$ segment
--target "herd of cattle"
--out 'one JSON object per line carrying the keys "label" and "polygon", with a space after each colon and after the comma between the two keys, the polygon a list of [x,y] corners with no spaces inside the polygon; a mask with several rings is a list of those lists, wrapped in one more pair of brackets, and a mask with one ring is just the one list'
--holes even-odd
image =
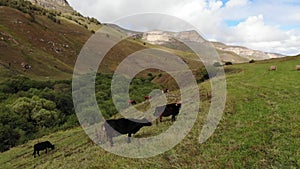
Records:
{"label": "herd of cattle", "polygon": [[[142,127],[147,126],[151,126],[152,124],[150,120],[149,122],[146,118],[140,119],[132,119],[121,118],[117,119],[113,119],[107,120],[106,121],[102,126],[102,130],[105,134],[112,147],[113,145],[113,137],[126,134],[128,135],[128,143],[132,142],[131,141],[131,136],[139,131]],[[162,123],[162,117],[166,117],[171,116],[171,119],[173,123],[176,119],[176,117],[179,113],[181,107],[181,103],[173,103],[165,105],[156,107],[153,115],[156,117],[156,124],[158,124],[158,118]],[[33,154],[34,156],[39,155],[39,151],[44,150],[46,150],[46,154],[48,148],[54,149],[54,145],[48,141],[38,143],[34,145],[34,150]]]}
{"label": "herd of cattle", "polygon": [[[270,66],[269,70],[272,71],[276,71],[277,70],[277,66],[271,65],[273,66]],[[300,65],[296,65],[295,69],[297,70],[295,71],[300,71]]]}
{"label": "herd of cattle", "polygon": [[[119,119],[114,119],[108,120],[103,124],[102,129],[105,133],[109,142],[110,142],[111,146],[113,146],[113,137],[119,136],[120,135],[127,134],[128,136],[128,143],[132,142],[131,141],[131,136],[139,131],[142,127],[146,126],[150,126],[153,124],[145,118],[141,119],[129,119],[121,118]],[[156,118],[156,123],[158,123],[158,118],[162,123],[162,117],[165,117],[172,116],[172,122],[174,122],[175,121],[181,107],[181,103],[171,103],[173,104],[169,104],[161,106],[156,107],[154,114]],[[56,147],[48,141],[44,141],[46,142],[41,142],[34,145],[34,150],[33,154],[36,158],[36,154],[40,156],[39,151],[44,150],[46,150],[46,154],[49,147],[53,150]],[[276,66],[271,65],[269,69],[271,71],[275,71],[277,70],[277,66]],[[131,105],[135,105],[137,101],[133,100],[129,100],[128,103]],[[296,70],[300,72],[300,65],[296,65]],[[167,93],[168,89],[164,88],[163,90],[162,88],[162,93]],[[151,96],[144,96],[145,100],[149,100]]]}
{"label": "herd of cattle", "polygon": [[[132,135],[139,131],[142,127],[146,126],[150,126],[153,124],[145,118],[141,119],[129,119],[121,118],[119,119],[115,119],[107,120],[104,124],[102,128],[102,129],[105,133],[112,147],[113,145],[113,137],[120,136],[118,135],[128,134],[128,143],[130,143],[130,139]],[[156,123],[158,123],[158,117],[160,120],[161,123],[162,121],[162,117],[165,117],[172,116],[172,122],[176,121],[176,117],[179,113],[181,107],[181,103],[171,103],[173,104],[169,104],[162,106],[156,107],[154,114],[155,118],[156,117]]]}
{"label": "herd of cattle", "polygon": [[[138,103],[136,101],[131,99],[131,100],[128,101],[128,104],[131,105],[135,105]],[[162,91],[162,93],[168,93],[169,91],[169,89],[165,88],[163,88]],[[144,96],[145,101],[152,99],[151,98],[151,96]]]}

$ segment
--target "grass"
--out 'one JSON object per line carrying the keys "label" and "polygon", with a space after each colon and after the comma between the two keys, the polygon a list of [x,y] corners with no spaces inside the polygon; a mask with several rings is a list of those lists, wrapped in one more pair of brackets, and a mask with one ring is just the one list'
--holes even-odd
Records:
{"label": "grass", "polygon": [[[1,56],[0,63],[6,65],[11,64],[11,66],[3,68],[10,72],[17,74],[22,74],[30,78],[44,80],[40,78],[43,77],[47,81],[46,77],[56,80],[61,79],[71,78],[72,76],[73,69],[77,55],[85,42],[93,33],[79,25],[73,24],[63,19],[60,24],[54,22],[45,16],[41,15],[35,14],[35,22],[31,21],[27,14],[25,14],[15,9],[7,7],[1,7],[0,13],[6,16],[0,19],[0,25],[1,37],[5,39],[0,43],[0,54]],[[32,66],[32,70],[26,72],[21,66],[22,61]]]}
{"label": "grass", "polygon": [[[299,146],[300,138],[300,115],[299,100],[300,92],[299,88],[300,80],[300,72],[294,70],[296,65],[300,63],[300,57],[286,59],[279,59],[268,61],[258,62],[254,64],[239,64],[230,66],[230,69],[235,69],[240,70],[235,73],[227,74],[228,96],[225,110],[222,119],[215,132],[209,140],[203,144],[198,143],[198,138],[209,107],[209,103],[206,99],[202,104],[202,111],[199,113],[197,121],[193,128],[182,142],[169,151],[154,157],[143,159],[134,159],[126,158],[114,155],[107,152],[90,142],[83,130],[79,127],[71,130],[54,133],[39,140],[49,140],[56,145],[56,149],[46,154],[42,152],[40,157],[35,158],[31,155],[33,151],[32,147],[38,140],[33,140],[24,145],[13,148],[6,152],[0,154],[0,168],[120,168],[300,168],[300,150]],[[166,118],[164,118],[165,122],[159,124],[159,127],[155,125],[144,128],[135,135],[135,137],[142,137],[159,134],[169,128],[172,123]],[[116,145],[126,142],[126,136],[121,136],[115,139]],[[200,87],[203,95],[209,87],[209,83],[205,81]],[[278,71],[268,71],[269,65],[278,65]]]}

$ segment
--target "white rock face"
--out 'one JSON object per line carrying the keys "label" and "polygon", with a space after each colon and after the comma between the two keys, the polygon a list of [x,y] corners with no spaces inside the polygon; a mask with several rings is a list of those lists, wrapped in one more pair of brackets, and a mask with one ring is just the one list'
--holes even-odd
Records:
{"label": "white rock face", "polygon": [[152,44],[161,45],[166,43],[170,43],[175,42],[175,39],[180,40],[197,42],[201,43],[205,41],[196,31],[175,32],[171,32],[155,31],[150,31],[152,32],[148,32],[144,33],[142,39],[147,42]]}
{"label": "white rock face", "polygon": [[[222,52],[219,53],[221,58],[224,62],[227,61],[231,61],[236,63],[247,62],[253,59],[254,60],[263,60],[267,59],[284,57],[284,56],[280,54],[264,52],[256,50],[249,49],[245,47],[239,46],[229,46],[222,43],[216,42],[212,42],[217,50]],[[180,46],[183,44],[179,44],[178,41],[188,41],[202,43],[207,41],[199,35],[196,31],[175,32],[153,31],[151,32],[147,32],[143,34],[142,39],[147,42],[152,44],[159,45],[163,45],[167,44],[176,48],[180,50]]]}
{"label": "white rock face", "polygon": [[174,33],[174,36],[178,39],[182,39],[180,40],[195,42],[202,43],[206,41],[203,37],[202,37],[195,31],[186,31],[182,32]]}
{"label": "white rock face", "polygon": [[283,57],[283,55],[272,53],[265,52],[249,49],[244,47],[232,46],[224,46],[222,47],[217,47],[217,49],[225,51],[227,51],[235,53],[238,55],[248,59],[249,60],[253,59],[256,60],[262,60],[274,58],[278,58]]}
{"label": "white rock face", "polygon": [[147,42],[152,44],[161,45],[165,43],[167,43],[171,42],[171,37],[168,33],[160,31],[154,31],[150,32],[144,33],[142,39]]}

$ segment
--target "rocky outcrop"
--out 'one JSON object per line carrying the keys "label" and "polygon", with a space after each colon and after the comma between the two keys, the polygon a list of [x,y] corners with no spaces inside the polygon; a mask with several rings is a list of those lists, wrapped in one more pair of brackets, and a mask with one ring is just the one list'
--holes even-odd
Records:
{"label": "rocky outcrop", "polygon": [[73,10],[72,8],[66,0],[27,0],[34,4],[42,7],[46,9],[58,11],[63,12],[72,12]]}
{"label": "rocky outcrop", "polygon": [[[193,42],[202,43],[206,41],[206,40],[199,35],[196,31],[173,32],[159,31],[153,31],[149,32],[143,33],[142,40],[151,44],[160,45],[162,45],[170,48],[179,49],[177,50],[191,51],[182,43],[179,42],[181,41],[189,41]],[[263,60],[267,59],[284,57],[283,55],[272,53],[264,52],[256,50],[249,49],[245,47],[237,46],[229,46],[222,43],[216,42],[212,42],[216,49],[219,53],[220,57],[224,62],[229,61],[236,63],[247,62],[253,59],[254,60]]]}
{"label": "rocky outcrop", "polygon": [[220,51],[232,52],[236,54],[249,60],[264,60],[273,58],[277,58],[284,57],[284,56],[280,54],[264,52],[256,50],[253,50],[245,47],[237,46],[228,46],[224,44],[220,43],[214,43],[216,49],[222,50]]}
{"label": "rocky outcrop", "polygon": [[150,32],[147,32],[143,34],[142,39],[143,40],[147,42],[152,44],[161,45],[166,43],[170,43],[172,41],[171,34],[166,32],[160,31],[154,31]]}
{"label": "rocky outcrop", "polygon": [[150,31],[152,32],[148,32],[144,33],[142,39],[147,42],[152,44],[163,45],[169,43],[177,42],[178,40],[181,41],[188,41],[197,42],[201,43],[205,41],[196,31],[191,31],[177,32],[173,32],[155,31]]}

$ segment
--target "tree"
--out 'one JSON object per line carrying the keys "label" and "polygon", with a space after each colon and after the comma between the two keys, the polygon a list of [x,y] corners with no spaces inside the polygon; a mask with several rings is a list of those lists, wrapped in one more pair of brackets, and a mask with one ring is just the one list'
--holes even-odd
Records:
{"label": "tree", "polygon": [[25,117],[28,121],[32,121],[32,111],[35,107],[36,106],[32,99],[25,97],[20,97],[22,98],[18,98],[14,103],[12,107],[12,110],[16,113],[22,116],[23,117]]}
{"label": "tree", "polygon": [[8,125],[4,125],[0,123],[0,152],[6,151],[10,149],[10,147],[14,146],[19,138],[19,134],[13,129]]}
{"label": "tree", "polygon": [[59,113],[55,111],[51,110],[48,110],[43,108],[41,109],[40,110],[33,113],[32,117],[36,122],[38,126],[47,127],[52,127],[56,125],[59,115]]}
{"label": "tree", "polygon": [[231,62],[225,62],[225,65],[233,65],[233,63]]}
{"label": "tree", "polygon": [[12,108],[14,112],[26,118],[29,122],[33,122],[35,124],[41,127],[50,127],[55,125],[56,124],[59,117],[59,112],[56,108],[56,104],[52,101],[42,98],[37,97],[39,96],[33,96],[32,98],[22,97],[16,100],[14,103]]}
{"label": "tree", "polygon": [[198,83],[202,82],[209,79],[209,75],[205,67],[203,66],[198,69],[196,79]]}
{"label": "tree", "polygon": [[255,63],[255,59],[254,61],[253,59],[248,62],[250,63]]}

